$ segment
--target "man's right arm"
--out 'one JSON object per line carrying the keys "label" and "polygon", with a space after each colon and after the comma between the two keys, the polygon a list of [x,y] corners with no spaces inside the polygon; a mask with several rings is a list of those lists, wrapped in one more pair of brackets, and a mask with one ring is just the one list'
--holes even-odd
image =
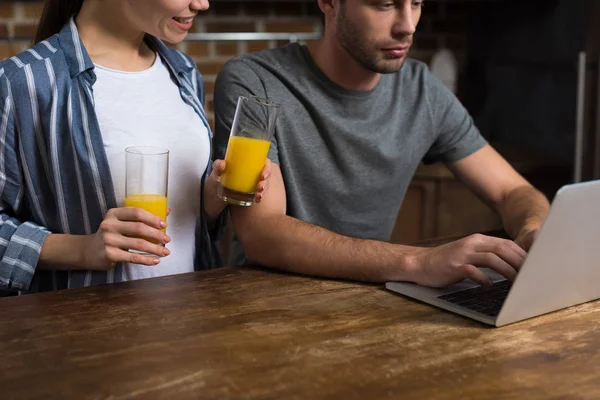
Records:
{"label": "man's right arm", "polygon": [[[514,277],[526,253],[511,241],[477,235],[432,249],[398,245],[372,240],[350,238],[304,222],[286,215],[286,191],[277,158],[277,143],[273,142],[271,151],[274,161],[269,191],[260,203],[247,208],[230,207],[233,224],[246,255],[252,262],[296,273],[319,276],[378,282],[400,280],[409,281],[428,286],[443,286],[469,278],[484,284],[492,283],[475,265],[489,267],[510,278]],[[224,158],[238,95],[257,96],[285,104],[285,99],[269,99],[262,80],[250,65],[238,59],[227,63],[221,71],[215,85],[215,157]]]}
{"label": "man's right arm", "polygon": [[318,276],[375,282],[396,281],[411,281],[425,286],[442,287],[469,278],[481,284],[492,283],[475,265],[493,269],[510,279],[514,279],[526,253],[510,240],[478,235],[473,235],[464,239],[433,248],[424,248],[400,245],[371,240],[346,237],[286,215],[286,196],[284,184],[279,166],[274,163],[269,192],[260,203],[249,207],[232,207],[230,211],[235,229],[250,262],[295,273]]}
{"label": "man's right arm", "polygon": [[251,262],[296,273],[319,276],[368,281],[409,280],[414,258],[406,247],[372,240],[366,240],[347,237],[314,225],[306,223],[286,215],[286,193],[280,169],[277,164],[273,164],[269,191],[261,202],[250,207],[231,207],[232,220],[247,257]]}
{"label": "man's right arm", "polygon": [[[371,281],[398,280],[405,278],[403,271],[410,269],[410,258],[397,246],[382,242],[356,239],[343,236],[317,226],[306,223],[286,215],[286,193],[277,158],[277,143],[273,142],[270,154],[273,158],[273,166],[268,191],[261,202],[250,207],[229,207],[235,230],[242,244],[246,257],[253,262],[271,267],[302,274]],[[227,63],[221,71],[215,85],[215,127],[214,148],[215,158],[224,158],[238,96],[256,96],[268,98],[263,82],[251,65],[239,59]],[[268,99],[277,102],[285,103],[285,99]]]}

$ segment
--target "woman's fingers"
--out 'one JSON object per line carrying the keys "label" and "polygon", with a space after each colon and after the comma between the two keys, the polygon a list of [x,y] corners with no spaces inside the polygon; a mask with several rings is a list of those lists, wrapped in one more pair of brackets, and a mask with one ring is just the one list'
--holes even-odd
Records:
{"label": "woman's fingers", "polygon": [[120,262],[124,262],[143,265],[150,266],[154,266],[160,263],[160,258],[156,256],[152,256],[133,253],[116,247],[114,247],[107,251],[107,255],[109,260],[114,267],[114,263]]}
{"label": "woman's fingers", "polygon": [[158,242],[150,241],[140,237],[130,237],[117,233],[114,233],[106,235],[104,241],[106,246],[126,250],[134,250],[154,254],[158,256],[166,256],[170,254],[169,250]]}
{"label": "woman's fingers", "polygon": [[139,222],[122,222],[122,221],[117,224],[117,231],[122,235],[128,237],[138,238],[142,238],[150,241],[158,243],[165,244],[169,243],[171,239],[166,233],[161,230],[156,229],[149,226],[143,223]]}
{"label": "woman's fingers", "polygon": [[112,212],[112,216],[121,221],[141,222],[152,227],[156,229],[166,229],[167,223],[157,216],[143,209],[134,207],[122,207],[120,208],[113,209],[109,211]]}
{"label": "woman's fingers", "polygon": [[[141,208],[129,207],[110,209],[100,227],[104,244],[104,251],[106,259],[113,265],[117,262],[127,262],[145,265],[157,265],[160,261],[158,257],[168,256],[171,252],[164,245],[172,240],[164,231],[167,223],[155,215]],[[146,254],[136,254],[141,252]]]}

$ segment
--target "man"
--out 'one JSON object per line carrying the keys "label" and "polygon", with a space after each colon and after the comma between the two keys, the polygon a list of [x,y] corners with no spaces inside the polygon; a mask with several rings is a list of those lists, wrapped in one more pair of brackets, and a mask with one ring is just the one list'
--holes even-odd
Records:
{"label": "man", "polygon": [[[231,211],[234,226],[248,261],[296,273],[368,281],[411,281],[425,286],[440,287],[469,278],[486,286],[492,283],[477,267],[490,267],[510,279],[514,278],[549,208],[548,201],[511,167],[480,135],[467,112],[450,91],[431,75],[424,64],[405,58],[421,15],[422,1],[317,0],[325,18],[325,31],[322,39],[305,47],[296,44],[238,58],[227,63],[217,79],[215,91],[216,136],[216,156],[223,158],[238,95],[255,95],[281,104],[282,108],[269,154],[274,166],[269,193],[261,203],[247,209],[237,208]],[[501,215],[505,229],[516,241],[476,235],[435,248],[422,248],[388,243],[399,207],[414,172],[421,160],[428,162],[444,161],[452,172]]]}

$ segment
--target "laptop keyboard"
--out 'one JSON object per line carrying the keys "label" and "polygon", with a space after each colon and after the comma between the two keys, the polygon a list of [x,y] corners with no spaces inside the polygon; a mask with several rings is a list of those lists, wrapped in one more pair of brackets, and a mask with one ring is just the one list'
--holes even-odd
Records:
{"label": "laptop keyboard", "polygon": [[491,287],[487,287],[481,286],[452,293],[445,295],[436,297],[441,299],[460,306],[489,316],[497,316],[507,296],[511,286],[511,282],[507,280],[494,283]]}

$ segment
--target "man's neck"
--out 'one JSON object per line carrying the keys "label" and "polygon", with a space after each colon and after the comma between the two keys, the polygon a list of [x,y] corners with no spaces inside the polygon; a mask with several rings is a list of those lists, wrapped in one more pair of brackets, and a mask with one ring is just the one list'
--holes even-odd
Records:
{"label": "man's neck", "polygon": [[144,42],[145,32],[124,28],[129,25],[119,17],[123,13],[115,12],[118,10],[109,10],[107,6],[97,1],[87,1],[83,6],[76,19],[78,30],[83,43],[90,57],[94,63],[112,69],[134,72],[147,69],[154,63],[155,55]]}
{"label": "man's neck", "polygon": [[381,78],[381,74],[370,71],[366,69],[351,56],[339,43],[336,39],[326,34],[322,39],[316,42],[310,43],[307,47],[313,59],[316,64],[330,80],[340,86],[350,90],[363,91],[373,90]]}

